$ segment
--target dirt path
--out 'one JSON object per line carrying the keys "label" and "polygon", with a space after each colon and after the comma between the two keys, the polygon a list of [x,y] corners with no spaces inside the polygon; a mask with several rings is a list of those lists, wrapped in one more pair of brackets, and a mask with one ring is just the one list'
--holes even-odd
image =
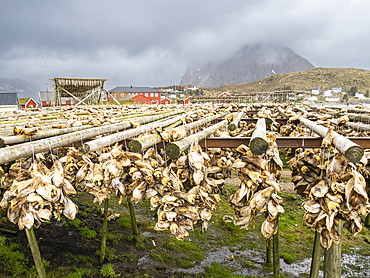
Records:
{"label": "dirt path", "polygon": [[291,193],[295,193],[294,188],[295,187],[293,182],[291,180],[291,171],[289,170],[284,170],[283,172],[282,170],[281,176],[279,182],[282,187],[282,191],[284,192]]}

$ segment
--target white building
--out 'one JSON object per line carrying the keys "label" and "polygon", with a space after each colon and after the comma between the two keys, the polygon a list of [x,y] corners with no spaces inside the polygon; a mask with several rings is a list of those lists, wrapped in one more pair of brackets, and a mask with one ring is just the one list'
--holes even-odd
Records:
{"label": "white building", "polygon": [[324,92],[323,96],[326,97],[332,96],[332,91],[331,90],[328,90],[324,91]]}
{"label": "white building", "polygon": [[312,91],[312,95],[319,95],[320,93],[320,87],[316,86],[314,87],[313,87]]}
{"label": "white building", "polygon": [[342,88],[338,87],[334,87],[332,90],[333,93],[341,93],[342,92]]}
{"label": "white building", "polygon": [[327,96],[325,99],[325,101],[330,102],[339,102],[340,100],[339,101],[339,96]]}
{"label": "white building", "polygon": [[187,89],[187,91],[195,91],[199,88],[198,87],[194,85],[194,86]]}
{"label": "white building", "polygon": [[0,93],[0,111],[17,111],[19,107],[18,106],[18,97],[16,92],[11,92],[13,93]]}
{"label": "white building", "polygon": [[317,101],[317,96],[310,96],[306,99],[309,101]]}
{"label": "white building", "polygon": [[354,97],[360,99],[365,99],[365,97],[363,93],[364,92],[356,92]]}

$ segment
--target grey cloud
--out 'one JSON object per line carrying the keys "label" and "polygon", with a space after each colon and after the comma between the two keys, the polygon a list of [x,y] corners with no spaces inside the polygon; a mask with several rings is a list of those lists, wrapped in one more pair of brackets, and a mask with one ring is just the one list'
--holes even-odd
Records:
{"label": "grey cloud", "polygon": [[275,1],[271,0],[253,1],[237,0],[233,1],[199,0],[177,1],[170,0],[148,1],[121,1],[117,0],[99,1],[69,1],[0,1],[0,14],[0,77],[14,77],[34,80],[42,86],[55,76],[98,77],[106,78],[113,77],[107,84],[118,85],[148,85],[152,86],[169,85],[179,81],[188,66],[224,59],[247,44],[260,43],[272,43],[289,47],[310,61],[316,66],[331,67],[354,67],[370,69],[370,59],[368,54],[369,36],[368,32],[370,6],[367,0],[292,1],[288,0]]}

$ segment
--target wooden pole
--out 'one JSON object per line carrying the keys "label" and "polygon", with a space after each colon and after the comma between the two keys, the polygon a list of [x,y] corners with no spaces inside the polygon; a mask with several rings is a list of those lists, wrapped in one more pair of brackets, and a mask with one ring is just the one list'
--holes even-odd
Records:
{"label": "wooden pole", "polygon": [[107,230],[107,226],[108,206],[109,200],[107,197],[104,202],[104,214],[102,231],[102,235],[101,250],[100,259],[100,263],[103,263],[105,258],[106,248]]}
{"label": "wooden pole", "polygon": [[129,199],[128,201],[128,205],[130,214],[131,222],[133,230],[133,234],[137,236],[139,235],[139,233],[137,225],[135,213],[133,205],[131,201]]}
{"label": "wooden pole", "polygon": [[[341,241],[337,244],[333,243],[329,249],[328,250],[324,250],[324,263],[323,268],[324,274],[324,278],[336,278],[341,277]],[[341,222],[339,222],[338,227],[338,232],[341,237]]]}
{"label": "wooden pole", "polygon": [[[277,227],[277,231],[273,236],[273,277],[276,278],[280,278],[280,263],[279,244],[279,230]],[[278,218],[277,220],[277,226],[278,224]]]}
{"label": "wooden pole", "polygon": [[277,107],[277,108],[280,114],[281,114],[286,118],[288,118],[288,114],[286,113],[282,107],[278,106]]}
{"label": "wooden pole", "polygon": [[161,142],[162,141],[162,137],[157,133],[153,134],[152,134],[140,137],[130,141],[129,146],[130,151],[137,153],[138,153],[145,149]]}
{"label": "wooden pole", "polygon": [[315,236],[313,249],[311,265],[310,274],[309,278],[317,278],[319,274],[319,270],[321,254],[320,235],[320,233],[316,232],[315,231]]}
{"label": "wooden pole", "polygon": [[[78,131],[62,135],[49,138],[42,139],[37,141],[20,144],[3,148],[0,149],[0,164],[4,164],[18,159],[23,158],[29,157],[37,153],[48,152],[53,149],[65,146],[70,144],[88,139],[97,136],[108,133],[112,133],[122,129],[126,129],[131,127],[130,121],[126,121],[121,123],[110,125],[92,128],[87,130]],[[181,112],[179,111],[175,111],[167,113],[144,117],[137,119],[137,122],[141,123],[145,123],[158,120],[163,118],[172,116]]]}
{"label": "wooden pole", "polygon": [[130,141],[129,146],[130,151],[138,153],[152,146],[161,142],[162,142],[163,138],[162,139],[162,134],[165,133],[169,134],[174,128],[174,127],[178,126],[182,124],[182,120],[179,120],[168,126],[164,128],[165,131],[159,134],[157,133],[144,136],[134,139]]}
{"label": "wooden pole", "polygon": [[252,153],[256,155],[260,155],[266,152],[269,146],[268,141],[267,143],[266,128],[266,122],[265,118],[259,118],[256,124],[255,130],[253,131],[249,145],[249,147]]}
{"label": "wooden pole", "polygon": [[228,125],[228,128],[229,132],[235,131],[236,130],[238,126],[240,121],[245,115],[244,111],[243,111],[239,113],[238,114],[234,120]]}
{"label": "wooden pole", "polygon": [[152,130],[156,128],[166,126],[181,119],[184,116],[177,116],[179,117],[172,118],[168,120],[155,122],[147,125],[132,129],[102,137],[91,141],[86,143],[81,147],[81,152],[86,153],[100,149],[107,146],[115,144],[115,143],[138,135]]}
{"label": "wooden pole", "polygon": [[[364,154],[363,148],[353,142],[345,137],[333,131],[333,144],[339,152],[343,154],[350,162],[357,163],[360,161]],[[314,124],[314,122],[300,116],[300,122],[304,125],[323,138],[326,136],[329,129],[321,125]]]}
{"label": "wooden pole", "polygon": [[370,126],[369,124],[365,124],[360,122],[347,122],[343,124],[339,125],[337,121],[337,120],[332,119],[334,120],[328,120],[333,124],[335,124],[340,126],[344,126],[345,127],[350,128],[357,131],[370,131]]}
{"label": "wooden pole", "polygon": [[28,242],[30,246],[31,251],[35,264],[35,265],[39,278],[47,278],[46,273],[44,268],[43,263],[34,232],[33,227],[30,229],[25,228],[25,231],[27,236]]}
{"label": "wooden pole", "polygon": [[166,155],[172,158],[176,158],[180,156],[182,152],[186,150],[193,142],[198,142],[203,140],[210,135],[214,133],[219,129],[224,126],[226,126],[228,122],[227,120],[224,120],[203,130],[195,134],[189,136],[181,140],[167,144],[165,148]]}
{"label": "wooden pole", "polygon": [[348,127],[354,130],[359,131],[357,130],[366,131],[370,131],[370,125],[368,124],[364,124],[360,122],[352,123],[354,122],[348,122],[344,124],[344,127]]}
{"label": "wooden pole", "polygon": [[329,107],[325,107],[328,109],[334,109],[338,110],[342,112],[351,113],[365,114],[368,113],[369,115],[370,111],[369,109],[361,109],[350,107],[335,107],[331,106]]}
{"label": "wooden pole", "polygon": [[36,140],[60,135],[65,134],[72,132],[89,129],[95,127],[91,125],[81,125],[83,126],[78,126],[69,128],[55,129],[42,130],[38,131],[35,135],[30,136],[24,135],[18,135],[5,137],[1,137],[0,140],[0,146],[17,144]]}
{"label": "wooden pole", "polygon": [[370,226],[370,214],[368,214],[365,219],[365,226],[368,227]]}
{"label": "wooden pole", "polygon": [[266,240],[266,254],[267,252],[266,260],[266,264],[269,266],[271,266],[272,258],[271,258],[272,253],[270,252],[272,252],[272,248],[273,240],[270,238]]}
{"label": "wooden pole", "polygon": [[[150,147],[163,141],[167,141],[168,140],[162,138],[168,138],[170,134],[174,129],[172,125],[165,129],[165,131],[159,134],[153,134],[145,136],[135,139],[131,140],[129,144],[130,150],[133,152],[140,152],[145,149]],[[209,117],[205,118],[189,124],[178,127],[184,130],[186,132],[192,129],[197,128],[222,116],[224,115],[215,115],[217,116]]]}

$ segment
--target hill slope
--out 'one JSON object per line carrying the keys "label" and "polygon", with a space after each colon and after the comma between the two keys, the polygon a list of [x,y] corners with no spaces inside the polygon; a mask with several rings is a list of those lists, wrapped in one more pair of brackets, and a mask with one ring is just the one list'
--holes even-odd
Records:
{"label": "hill slope", "polygon": [[300,71],[315,68],[310,62],[294,52],[290,48],[275,45],[263,44],[257,44],[255,45],[249,45],[244,47],[238,52],[228,59],[218,63],[210,63],[204,66],[188,68],[181,80],[179,85],[195,85],[199,87],[204,87],[213,88],[226,85],[251,82],[265,78],[277,73],[283,73]]}
{"label": "hill slope", "polygon": [[31,83],[20,79],[14,78],[0,78],[0,93],[6,93],[17,92],[18,94],[18,98],[22,98],[31,97],[36,101],[40,100],[39,99],[38,93],[40,90],[38,86],[34,83]]}
{"label": "hill slope", "polygon": [[357,87],[359,91],[365,92],[370,89],[370,71],[361,69],[351,68],[317,68],[304,71],[281,74],[277,74],[267,78],[255,82],[238,84],[220,87],[210,90],[211,94],[225,91],[232,92],[245,92],[268,91],[272,91],[289,87],[294,90],[304,90],[309,91],[315,86],[319,86],[321,91],[322,90],[332,89],[334,87],[340,87],[345,91],[349,91],[351,87]]}

